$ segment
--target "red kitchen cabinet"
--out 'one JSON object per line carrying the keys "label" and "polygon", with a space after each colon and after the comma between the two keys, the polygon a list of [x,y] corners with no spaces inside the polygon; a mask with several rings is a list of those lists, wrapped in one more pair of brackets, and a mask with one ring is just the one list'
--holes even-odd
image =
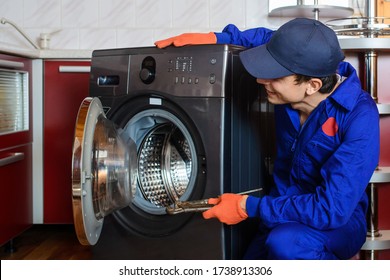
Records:
{"label": "red kitchen cabinet", "polygon": [[79,106],[84,98],[88,96],[89,92],[89,73],[90,61],[62,61],[48,60],[44,62],[44,85],[43,144],[43,196],[43,223],[48,224],[68,224],[73,223],[71,188],[71,169],[72,149],[74,133],[74,127]]}
{"label": "red kitchen cabinet", "polygon": [[31,76],[32,66],[31,60],[14,56],[0,54],[0,179],[0,246],[11,240],[18,235],[27,229],[32,225],[32,108],[31,104],[32,96],[32,80]]}

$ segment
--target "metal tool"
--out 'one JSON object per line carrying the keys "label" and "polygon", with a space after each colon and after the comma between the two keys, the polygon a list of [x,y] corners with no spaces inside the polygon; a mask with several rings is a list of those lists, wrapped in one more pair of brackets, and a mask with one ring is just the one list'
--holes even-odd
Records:
{"label": "metal tool", "polygon": [[[177,201],[171,206],[166,207],[166,213],[170,215],[181,214],[179,213],[199,212],[203,212],[213,207],[214,205],[215,204],[210,204],[208,203],[208,199],[200,199],[202,200],[184,201]],[[256,192],[261,191],[264,189],[262,188],[258,188],[254,189],[238,193],[236,194],[243,195],[250,194]]]}

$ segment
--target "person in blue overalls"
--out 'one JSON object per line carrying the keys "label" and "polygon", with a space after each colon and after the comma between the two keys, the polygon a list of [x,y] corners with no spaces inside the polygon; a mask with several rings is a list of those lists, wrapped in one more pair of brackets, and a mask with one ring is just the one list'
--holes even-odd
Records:
{"label": "person in blue overalls", "polygon": [[156,42],[157,47],[164,47],[169,45],[206,44],[212,43],[241,45],[250,48],[240,53],[241,61],[249,73],[257,78],[257,82],[264,85],[269,102],[275,104],[277,154],[273,174],[275,185],[268,194],[260,198],[251,196],[227,193],[208,201],[216,206],[203,213],[204,219],[217,218],[225,224],[235,224],[249,217],[260,217],[259,232],[249,247],[245,259],[348,259],[357,254],[366,239],[366,213],[368,205],[368,199],[365,190],[379,161],[379,115],[376,104],[368,93],[363,91],[355,70],[349,63],[343,61],[344,57],[335,32],[322,23],[313,19],[298,18],[288,22],[275,31],[264,28],[256,28],[240,32],[234,25],[229,25],[220,33],[188,33]]}

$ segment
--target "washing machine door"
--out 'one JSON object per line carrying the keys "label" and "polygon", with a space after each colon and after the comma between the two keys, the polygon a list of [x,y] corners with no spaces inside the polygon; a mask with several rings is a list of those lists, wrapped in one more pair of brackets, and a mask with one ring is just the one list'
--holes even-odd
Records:
{"label": "washing machine door", "polygon": [[114,123],[106,118],[101,102],[98,98],[87,97],[81,104],[76,121],[72,163],[72,195],[74,222],[77,236],[82,245],[95,245],[99,239],[105,217],[114,211],[126,207],[131,203],[136,188],[136,168],[137,155],[135,143],[130,138],[123,140]]}

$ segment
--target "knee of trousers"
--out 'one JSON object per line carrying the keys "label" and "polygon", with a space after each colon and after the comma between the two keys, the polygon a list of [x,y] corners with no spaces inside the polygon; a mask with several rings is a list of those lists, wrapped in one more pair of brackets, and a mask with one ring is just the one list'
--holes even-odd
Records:
{"label": "knee of trousers", "polygon": [[281,260],[308,259],[333,259],[334,257],[331,253],[326,251],[325,240],[321,236],[316,234],[315,231],[307,229],[305,226],[294,223],[288,223],[276,227],[272,230],[270,232],[265,244],[268,252],[268,259]]}

